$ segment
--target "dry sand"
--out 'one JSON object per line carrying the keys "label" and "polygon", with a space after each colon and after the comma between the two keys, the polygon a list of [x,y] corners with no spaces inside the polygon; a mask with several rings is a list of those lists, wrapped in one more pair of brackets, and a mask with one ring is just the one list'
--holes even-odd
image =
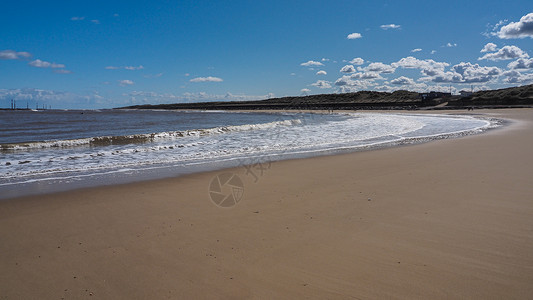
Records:
{"label": "dry sand", "polygon": [[255,179],[244,167],[223,171],[237,173],[245,184],[243,199],[233,208],[219,208],[209,200],[208,187],[212,178],[221,172],[204,173],[177,178],[123,185],[85,189],[0,202],[0,299],[64,299],[82,298],[109,299],[219,298],[302,299],[532,299],[533,288],[533,109],[486,111],[482,113],[517,120],[507,128],[475,136],[396,148],[274,163]]}

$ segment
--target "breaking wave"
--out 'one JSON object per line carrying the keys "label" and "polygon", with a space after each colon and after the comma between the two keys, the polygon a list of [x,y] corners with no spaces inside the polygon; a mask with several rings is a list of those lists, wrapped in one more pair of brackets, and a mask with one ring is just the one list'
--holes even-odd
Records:
{"label": "breaking wave", "polygon": [[167,140],[173,140],[185,137],[202,136],[221,134],[232,132],[236,132],[256,130],[261,130],[275,128],[281,126],[290,126],[302,124],[301,119],[293,119],[257,124],[251,124],[228,126],[224,126],[212,128],[177,131],[173,131],[154,133],[117,136],[105,136],[65,140],[61,140],[34,142],[4,144],[0,144],[0,150],[5,151],[17,151],[41,149],[52,148],[68,148],[84,146],[104,146],[115,145],[138,144],[149,143]]}

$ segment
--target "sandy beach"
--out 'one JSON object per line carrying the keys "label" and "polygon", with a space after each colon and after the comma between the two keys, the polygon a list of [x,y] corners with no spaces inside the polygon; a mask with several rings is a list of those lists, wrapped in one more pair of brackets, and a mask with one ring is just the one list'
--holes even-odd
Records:
{"label": "sandy beach", "polygon": [[[387,149],[287,161],[131,184],[93,188],[0,201],[0,299],[250,299],[530,299],[533,294],[533,124],[533,109],[480,110],[473,113],[511,120],[508,126],[479,135]],[[243,181],[244,193],[235,206],[222,208],[210,201],[211,181],[222,173],[237,175]],[[225,186],[221,193],[228,193],[232,190]]]}

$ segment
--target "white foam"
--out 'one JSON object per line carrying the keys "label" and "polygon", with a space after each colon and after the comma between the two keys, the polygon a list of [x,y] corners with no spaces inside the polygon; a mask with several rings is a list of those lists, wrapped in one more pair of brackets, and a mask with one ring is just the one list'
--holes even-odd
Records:
{"label": "white foam", "polygon": [[461,116],[353,113],[348,115],[294,115],[293,119],[254,124],[227,126],[206,129],[166,132],[143,135],[151,138],[145,143],[135,143],[90,147],[68,147],[91,144],[90,139],[81,139],[69,141],[61,141],[63,146],[54,146],[53,142],[46,142],[30,151],[21,151],[7,152],[0,160],[0,186],[36,181],[62,178],[68,181],[80,175],[119,172],[132,172],[144,169],[148,170],[154,166],[178,164],[191,165],[219,161],[228,161],[250,157],[268,156],[274,159],[298,155],[311,155],[323,152],[362,148],[403,142],[410,139],[432,139],[448,135],[458,135],[482,130],[491,126],[489,121]]}
{"label": "white foam", "polygon": [[158,142],[162,140],[172,140],[190,136],[201,136],[217,134],[222,134],[230,132],[239,131],[260,130],[274,128],[278,126],[288,126],[301,124],[301,120],[296,119],[294,120],[285,120],[259,124],[250,124],[218,127],[205,129],[200,129],[180,131],[172,131],[155,133],[117,136],[102,136],[98,137],[64,140],[36,142],[9,144],[0,145],[0,150],[10,150],[15,151],[50,148],[67,148],[91,145],[95,144],[99,145],[143,142],[141,141]]}

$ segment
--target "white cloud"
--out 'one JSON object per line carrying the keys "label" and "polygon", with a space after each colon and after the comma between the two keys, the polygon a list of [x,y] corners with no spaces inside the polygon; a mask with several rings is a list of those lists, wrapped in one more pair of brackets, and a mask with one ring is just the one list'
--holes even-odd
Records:
{"label": "white cloud", "polygon": [[435,54],[437,51],[436,50],[432,50],[431,53],[431,54]]}
{"label": "white cloud", "polygon": [[321,62],[310,60],[308,62],[302,63],[299,65],[308,67],[315,66],[324,66]]}
{"label": "white cloud", "polygon": [[327,72],[323,70],[321,70],[317,72],[316,75],[327,75]]}
{"label": "white cloud", "polygon": [[519,22],[512,22],[509,24],[501,27],[499,31],[495,35],[502,39],[523,38],[528,37],[533,38],[533,13],[529,13],[522,17]]}
{"label": "white cloud", "polygon": [[401,25],[393,24],[389,24],[387,25],[381,25],[380,28],[384,30],[393,29],[397,29],[401,28]]}
{"label": "white cloud", "polygon": [[[83,21],[87,18],[84,16],[75,16],[70,18],[71,21]],[[100,24],[100,20],[96,19],[90,19],[92,20],[87,20],[87,21],[92,23],[95,24]]]}
{"label": "white cloud", "polygon": [[502,74],[503,76],[507,77],[506,82],[511,83],[533,83],[533,73],[523,74],[517,71],[513,70],[511,71],[507,71]]}
{"label": "white cloud", "polygon": [[366,68],[358,67],[358,71],[367,72],[387,73],[394,73],[396,68],[390,65],[385,64],[381,62],[370,63]]}
{"label": "white cloud", "polygon": [[228,92],[225,94],[210,94],[203,92],[199,92],[193,93],[187,92],[180,95],[176,95],[171,93],[163,93],[140,91],[133,91],[122,95],[128,97],[128,105],[152,103],[150,104],[171,103],[181,103],[200,102],[219,101],[223,99],[227,101],[261,100],[270,98],[274,96],[273,94],[261,95],[255,95],[235,94]]}
{"label": "white cloud", "polygon": [[143,76],[143,77],[148,78],[158,78],[164,75],[163,74],[161,71],[161,73],[153,74],[148,74]]}
{"label": "white cloud", "polygon": [[300,91],[302,95],[308,95],[311,91],[310,89],[304,88],[305,89],[301,89],[301,91]]}
{"label": "white cloud", "polygon": [[353,65],[346,65],[340,69],[340,72],[345,73],[352,73],[356,71]]}
{"label": "white cloud", "polygon": [[141,70],[145,68],[141,65],[137,66],[106,66],[105,69],[112,70],[122,69],[131,70]]}
{"label": "white cloud", "polygon": [[372,79],[370,80],[379,79],[385,79],[377,72],[363,72],[365,73],[358,72],[360,73],[355,73],[350,75],[350,78],[353,79]]}
{"label": "white cloud", "polygon": [[347,34],[347,39],[355,39],[362,38],[362,35],[359,33],[352,33],[348,35]]}
{"label": "white cloud", "polygon": [[44,61],[37,59],[28,63],[31,66],[41,68],[63,68],[66,66],[63,64],[52,63]]}
{"label": "white cloud", "polygon": [[430,76],[436,75],[436,74],[444,71],[445,67],[449,66],[448,63],[441,62],[437,62],[431,59],[424,60],[420,60],[414,57],[410,56],[409,57],[403,58],[399,61],[391,64],[393,67],[398,68],[398,67],[410,69],[417,69],[421,70],[421,73]]}
{"label": "white cloud", "polygon": [[488,82],[497,79],[502,72],[498,67],[483,67],[476,64],[472,64],[468,62],[462,62],[458,64],[453,66],[451,71],[446,72],[439,70],[436,74],[426,77],[421,78],[418,80],[425,81],[430,81],[440,83],[479,83]]}
{"label": "white cloud", "polygon": [[209,76],[207,77],[199,77],[191,79],[190,82],[222,82],[223,80],[223,79],[216,77]]}
{"label": "white cloud", "polygon": [[136,67],[134,66],[125,66],[124,69],[129,70],[140,70],[145,68],[141,65],[140,65]]}
{"label": "white cloud", "polygon": [[364,64],[364,59],[363,59],[359,57],[357,58],[355,58],[350,61],[349,60],[350,64],[355,65],[360,65]]}
{"label": "white cloud", "polygon": [[134,83],[133,81],[129,80],[119,80],[119,84],[120,86],[124,86],[133,85]]}
{"label": "white cloud", "polygon": [[321,61],[323,62],[327,62],[331,60],[327,58],[326,58],[322,58]]}
{"label": "white cloud", "polygon": [[27,52],[18,52],[11,50],[4,50],[0,51],[0,59],[3,60],[17,60],[31,57],[31,54]]}
{"label": "white cloud", "polygon": [[485,82],[489,81],[497,77],[501,72],[500,68],[494,67],[484,67],[477,65],[479,64],[474,64],[462,62],[452,67],[452,70],[461,75],[462,78],[461,81],[466,83]]}
{"label": "white cloud", "polygon": [[533,69],[533,58],[528,59],[526,58],[519,58],[519,59],[515,61],[508,64],[508,68],[511,69]]}
{"label": "white cloud", "polygon": [[421,48],[417,48],[410,51],[413,53],[422,51],[422,49]]}
{"label": "white cloud", "polygon": [[501,26],[508,22],[508,21],[506,18],[505,20],[501,20],[496,24],[492,26],[489,24],[486,25],[487,29],[487,31],[481,34],[484,36],[488,38],[490,38],[494,36],[497,36],[497,32]]}
{"label": "white cloud", "polygon": [[504,46],[496,52],[494,53],[488,53],[481,57],[477,59],[482,60],[486,60],[484,59],[495,61],[503,60],[507,60],[519,58],[528,58],[529,56],[528,54],[519,48],[515,46]]}
{"label": "white cloud", "polygon": [[457,47],[457,44],[455,43],[448,43],[444,46],[449,47]]}
{"label": "white cloud", "polygon": [[370,80],[356,80],[351,77],[353,76],[347,76],[345,75],[335,81],[335,85],[339,87],[339,92],[343,93],[350,92],[354,92],[362,90],[368,89],[376,85],[375,83]]}
{"label": "white cloud", "polygon": [[331,88],[331,85],[329,81],[322,80],[318,80],[318,81],[310,85],[316,87],[323,89]]}
{"label": "white cloud", "polygon": [[497,51],[497,45],[493,43],[487,43],[480,52],[483,53],[488,52],[492,52]]}
{"label": "white cloud", "polygon": [[391,81],[390,83],[396,85],[414,85],[415,83],[413,79],[403,76],[402,76],[392,80]]}
{"label": "white cloud", "polygon": [[95,106],[102,107],[110,107],[110,104],[101,96],[95,92],[83,95],[60,91],[50,90],[45,90],[33,88],[25,88],[21,89],[0,89],[0,101],[9,100],[13,99],[24,102],[24,107],[28,101],[31,108],[36,103],[50,105],[54,108],[94,108]]}
{"label": "white cloud", "polygon": [[65,69],[57,69],[53,71],[55,72],[53,73],[64,74],[70,74],[73,72]]}

